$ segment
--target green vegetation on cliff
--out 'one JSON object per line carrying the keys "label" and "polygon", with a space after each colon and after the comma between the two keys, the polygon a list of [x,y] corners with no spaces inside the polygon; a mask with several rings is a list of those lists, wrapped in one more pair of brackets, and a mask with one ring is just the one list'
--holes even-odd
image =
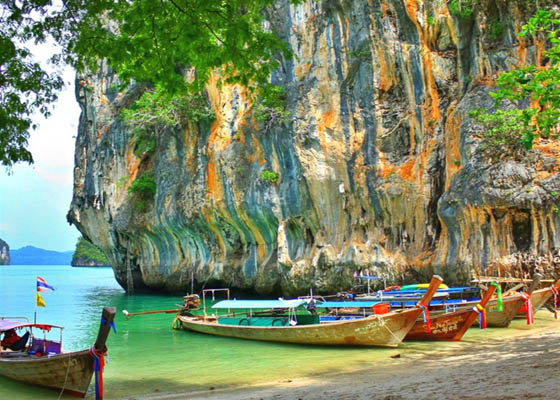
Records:
{"label": "green vegetation on cliff", "polygon": [[537,56],[537,64],[533,64],[506,72],[499,76],[497,82],[497,91],[490,94],[495,100],[496,108],[505,103],[511,105],[506,109],[499,109],[494,112],[486,110],[478,110],[471,112],[475,119],[482,123],[486,128],[483,137],[485,149],[492,153],[506,154],[519,158],[523,151],[531,149],[535,138],[539,137],[557,139],[560,133],[560,11],[538,10],[523,28],[519,35],[521,40],[530,37],[534,43],[541,43],[546,50],[541,57]]}
{"label": "green vegetation on cliff", "polygon": [[76,266],[103,266],[108,265],[108,261],[106,257],[100,249],[84,238],[80,237],[76,245],[76,249],[72,257],[71,265]]}
{"label": "green vegetation on cliff", "polygon": [[135,204],[138,211],[144,211],[147,209],[149,201],[153,200],[156,193],[157,188],[156,183],[151,175],[147,172],[143,172],[133,181],[131,185],[128,189],[128,193],[132,194],[136,196]]}

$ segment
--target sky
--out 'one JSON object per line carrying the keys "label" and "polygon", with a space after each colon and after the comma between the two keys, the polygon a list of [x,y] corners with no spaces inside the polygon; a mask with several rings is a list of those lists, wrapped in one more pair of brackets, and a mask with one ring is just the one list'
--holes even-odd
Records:
{"label": "sky", "polygon": [[[36,115],[33,120],[40,125],[36,130],[30,132],[29,149],[34,157],[34,164],[21,163],[15,165],[10,174],[0,165],[0,238],[9,244],[11,250],[30,245],[50,250],[63,251],[74,250],[77,239],[80,235],[76,228],[65,221],[72,197],[73,167],[75,138],[80,113],[80,109],[74,95],[74,84],[75,72],[70,68],[66,68],[63,73],[65,87],[54,106],[52,114],[48,119]],[[34,47],[32,52],[38,61],[46,60],[53,53],[54,47],[45,45],[40,48]]]}

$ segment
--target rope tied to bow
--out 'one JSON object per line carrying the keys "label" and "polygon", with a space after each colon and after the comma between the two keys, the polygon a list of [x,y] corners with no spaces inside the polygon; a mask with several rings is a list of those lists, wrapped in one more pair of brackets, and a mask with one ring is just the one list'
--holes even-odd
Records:
{"label": "rope tied to bow", "polygon": [[553,295],[554,316],[555,319],[558,319],[558,301],[559,289],[554,286],[551,287],[551,288]]}
{"label": "rope tied to bow", "polygon": [[490,285],[496,287],[497,303],[497,312],[502,312],[503,310],[503,299],[501,286],[496,282],[491,282]]}
{"label": "rope tied to bow", "polygon": [[425,322],[427,330],[426,328],[427,333],[431,333],[432,331],[431,327],[431,323],[428,306],[425,304],[419,301],[417,305],[421,308],[422,308],[423,312],[424,324]]}
{"label": "rope tied to bow", "polygon": [[92,356],[94,360],[95,382],[95,390],[96,400],[100,400],[103,399],[103,369],[105,365],[105,356],[106,352],[98,352],[93,345],[89,350],[89,352]]}
{"label": "rope tied to bow", "polygon": [[[114,333],[117,333],[116,326],[114,321],[113,321],[109,323],[109,326],[113,329]],[[101,324],[107,324],[108,322],[106,318],[102,316],[101,319]]]}
{"label": "rope tied to bow", "polygon": [[473,307],[473,310],[477,312],[479,314],[480,328],[481,329],[486,329],[487,325],[486,310],[480,303]]}
{"label": "rope tied to bow", "polygon": [[533,308],[531,299],[531,295],[528,293],[524,292],[520,295],[525,302],[524,307],[526,312],[526,316],[527,324],[531,326],[534,322]]}

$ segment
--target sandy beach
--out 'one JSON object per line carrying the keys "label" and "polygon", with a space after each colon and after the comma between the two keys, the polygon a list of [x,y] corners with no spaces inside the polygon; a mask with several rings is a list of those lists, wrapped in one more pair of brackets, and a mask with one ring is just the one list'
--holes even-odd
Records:
{"label": "sandy beach", "polygon": [[[397,348],[382,366],[377,362],[364,368],[351,372],[323,374],[279,381],[247,387],[233,388],[210,388],[204,391],[175,393],[163,393],[130,397],[128,399],[149,400],[201,399],[225,400],[296,399],[378,399],[382,400],[461,399],[560,399],[560,321],[553,320],[550,313],[543,318],[540,311],[540,323],[530,329],[523,326],[523,321],[514,321],[516,328],[504,329],[498,341],[495,334],[492,341],[468,341],[461,346],[440,352],[436,350],[424,354],[408,351],[404,348]],[[434,342],[434,350],[439,345]]]}

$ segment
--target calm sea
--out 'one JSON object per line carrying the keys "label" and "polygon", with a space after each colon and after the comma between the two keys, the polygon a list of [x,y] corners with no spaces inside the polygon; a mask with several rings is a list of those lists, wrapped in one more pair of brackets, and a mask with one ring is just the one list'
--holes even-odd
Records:
{"label": "calm sea", "polygon": [[[105,369],[105,399],[137,397],[142,394],[205,390],[211,388],[230,387],[282,380],[331,372],[348,371],[367,366],[397,365],[400,361],[389,357],[397,353],[412,357],[443,351],[465,351],[473,342],[498,339],[505,330],[493,329],[482,332],[471,328],[461,343],[407,343],[396,349],[328,348],[256,342],[216,337],[171,329],[173,314],[158,314],[133,317],[127,321],[121,310],[136,311],[174,308],[182,300],[176,296],[126,295],[116,282],[111,268],[73,268],[69,266],[0,266],[0,316],[24,316],[33,319],[36,277],[40,276],[57,290],[43,296],[47,307],[38,309],[37,321],[65,326],[63,348],[68,351],[89,348],[95,340],[102,306],[115,306],[118,310],[116,322],[117,334],[111,333],[108,342],[109,361]],[[56,399],[58,392],[32,387],[0,378],[0,399]],[[521,322],[507,332],[525,328]]]}

